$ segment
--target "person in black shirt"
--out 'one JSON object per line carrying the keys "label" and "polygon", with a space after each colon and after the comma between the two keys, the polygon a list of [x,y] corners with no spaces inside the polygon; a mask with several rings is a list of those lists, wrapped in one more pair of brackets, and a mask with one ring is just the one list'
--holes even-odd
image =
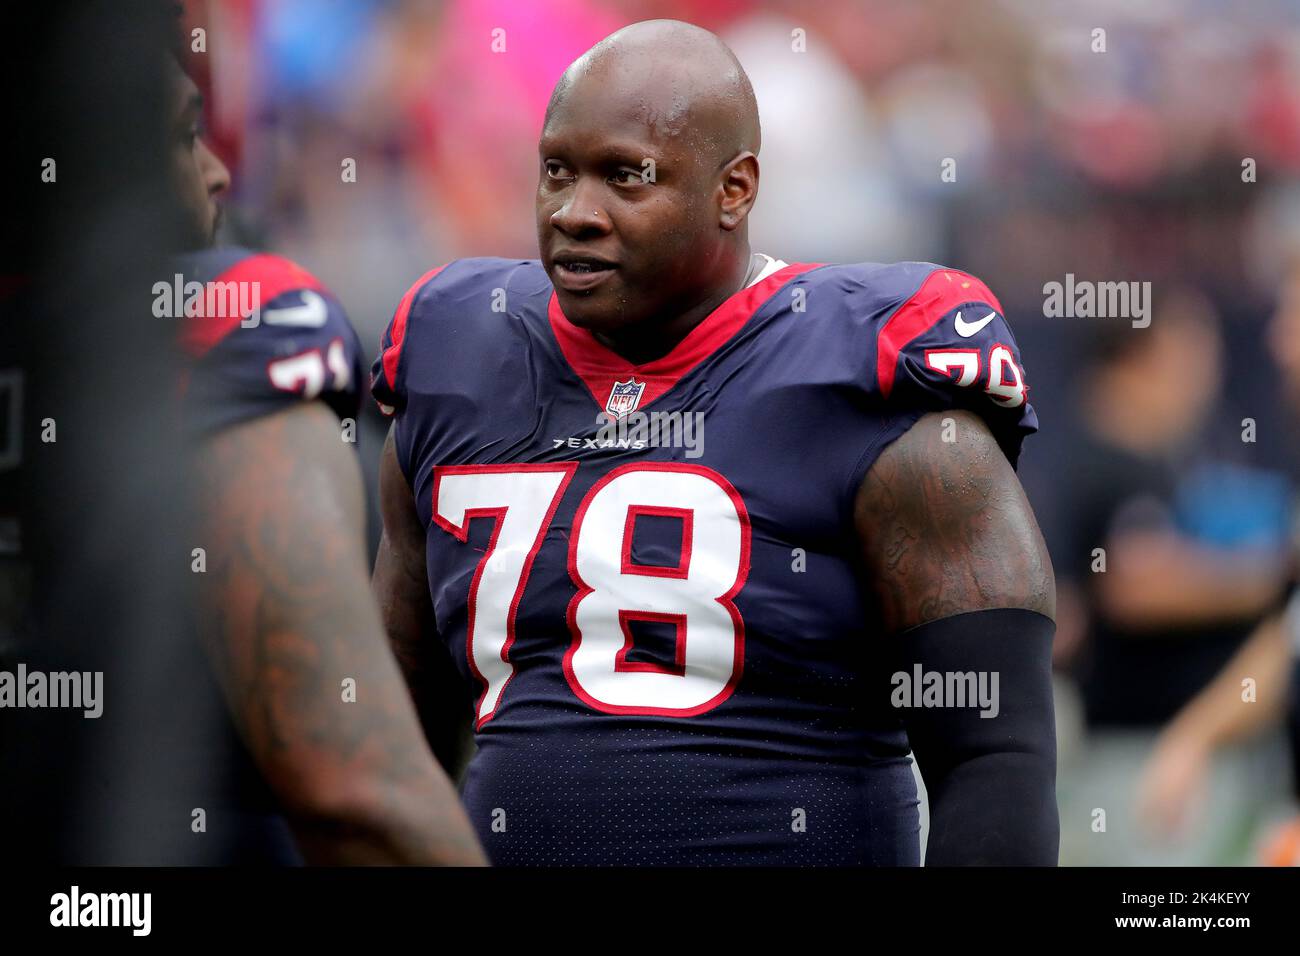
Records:
{"label": "person in black shirt", "polygon": [[[1066,559],[1058,563],[1086,614],[1083,640],[1069,666],[1080,685],[1088,737],[1084,772],[1063,775],[1062,797],[1109,809],[1108,838],[1062,846],[1064,861],[1074,852],[1090,862],[1214,862],[1214,831],[1165,849],[1173,854],[1162,861],[1129,811],[1138,774],[1160,728],[1213,679],[1275,603],[1284,583],[1290,492],[1285,476],[1254,466],[1241,424],[1225,396],[1217,316],[1204,298],[1188,289],[1167,294],[1148,328],[1114,327],[1097,336],[1095,357],[1085,378],[1082,432],[1074,448],[1073,524]],[[1240,806],[1250,793],[1245,772],[1234,781],[1223,780],[1215,793],[1222,807]]]}

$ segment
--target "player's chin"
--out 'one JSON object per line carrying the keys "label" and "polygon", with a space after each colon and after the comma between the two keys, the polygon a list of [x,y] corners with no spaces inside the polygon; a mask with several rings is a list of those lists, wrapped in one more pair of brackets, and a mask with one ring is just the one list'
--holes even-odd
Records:
{"label": "player's chin", "polygon": [[565,316],[572,324],[593,332],[603,332],[613,330],[624,322],[624,302],[609,282],[601,286],[590,290],[572,291],[557,287],[556,292],[558,302]]}

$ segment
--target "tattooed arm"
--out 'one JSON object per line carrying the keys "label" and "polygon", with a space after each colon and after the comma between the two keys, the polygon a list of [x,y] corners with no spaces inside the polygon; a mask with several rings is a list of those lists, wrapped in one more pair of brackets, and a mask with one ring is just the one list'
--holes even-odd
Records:
{"label": "tattooed arm", "polygon": [[413,494],[397,460],[393,434],[390,429],[380,464],[380,490],[383,530],[371,582],[387,635],[402,669],[429,742],[446,771],[456,779],[462,774],[473,751],[472,703],[445,648],[433,639],[434,621],[427,576],[425,531],[416,509]]}
{"label": "tattooed arm", "polygon": [[[868,580],[890,642],[888,649],[895,670],[910,674],[917,663],[927,672],[985,674],[997,697],[991,718],[947,700],[942,708],[904,708],[901,715],[929,794],[931,826],[926,865],[958,863],[1055,863],[1059,833],[1054,794],[1055,746],[1051,693],[1050,648],[1056,593],[1049,557],[1030,508],[1012,468],[983,421],[967,411],[925,415],[874,462],[856,498],[855,523]],[[956,441],[944,442],[942,418],[955,420]]]}
{"label": "tattooed arm", "polygon": [[[881,454],[866,476],[856,502],[856,528],[887,631],[898,632],[942,617],[985,608],[1022,607],[1055,617],[1055,588],[1053,574],[1044,543],[1017,476],[981,418],[969,412],[955,411],[926,415]],[[943,442],[942,419],[953,418],[956,441]]]}
{"label": "tattooed arm", "polygon": [[[315,863],[479,864],[484,859],[449,781],[439,770],[423,739],[368,590],[364,553],[363,489],[355,455],[340,438],[337,420],[321,403],[303,403],[280,413],[219,431],[205,442],[198,457],[199,498],[208,569],[203,585],[205,642],[213,656],[235,721],[254,759],[279,800],[306,858]],[[355,700],[344,700],[344,680],[355,680]]]}

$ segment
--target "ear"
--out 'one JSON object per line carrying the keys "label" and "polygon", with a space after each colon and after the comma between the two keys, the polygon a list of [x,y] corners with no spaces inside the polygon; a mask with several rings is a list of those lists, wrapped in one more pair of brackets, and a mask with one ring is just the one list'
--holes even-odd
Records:
{"label": "ear", "polygon": [[739,154],[723,168],[721,179],[721,201],[719,211],[719,224],[724,230],[731,231],[743,223],[756,199],[759,181],[759,167],[757,157],[752,152],[744,151]]}

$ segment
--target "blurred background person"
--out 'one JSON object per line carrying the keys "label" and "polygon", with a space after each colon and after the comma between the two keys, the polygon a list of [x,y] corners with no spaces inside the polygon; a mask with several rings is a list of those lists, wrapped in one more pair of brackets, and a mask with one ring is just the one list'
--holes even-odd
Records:
{"label": "blurred background person", "polygon": [[1061,801],[1083,816],[1099,808],[1106,812],[1106,832],[1085,831],[1062,852],[1067,861],[1111,864],[1229,862],[1240,849],[1234,841],[1265,792],[1266,772],[1248,753],[1223,754],[1207,772],[1207,785],[1215,788],[1216,827],[1187,828],[1177,844],[1152,839],[1134,811],[1135,781],[1159,730],[1218,673],[1276,601],[1285,581],[1289,488],[1280,474],[1253,466],[1233,422],[1240,419],[1224,395],[1223,353],[1217,315],[1203,296],[1181,287],[1159,300],[1149,328],[1134,328],[1125,320],[1094,338],[1095,355],[1082,380],[1081,425],[1066,482],[1074,513],[1073,564],[1062,569],[1082,593],[1088,627],[1074,667],[1080,679],[1088,738],[1078,764],[1058,782]]}
{"label": "blurred background person", "polygon": [[[1269,614],[1211,683],[1187,703],[1162,732],[1143,772],[1140,784],[1140,808],[1147,826],[1171,840],[1182,839],[1205,805],[1214,761],[1222,749],[1258,738],[1285,722],[1290,754],[1291,795],[1300,802],[1300,593],[1296,590],[1300,559],[1300,524],[1294,525],[1286,603]],[[1275,352],[1290,413],[1300,428],[1300,258],[1292,258],[1269,333]],[[1272,865],[1300,865],[1300,816],[1294,803],[1264,840],[1257,859]]]}

